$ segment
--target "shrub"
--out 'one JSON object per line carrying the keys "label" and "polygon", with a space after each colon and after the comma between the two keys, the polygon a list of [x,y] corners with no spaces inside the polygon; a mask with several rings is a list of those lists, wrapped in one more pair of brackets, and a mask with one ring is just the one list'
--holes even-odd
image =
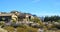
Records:
{"label": "shrub", "polygon": [[[17,28],[17,32],[33,32],[37,32],[37,28],[28,27],[26,28],[17,27],[16,30]],[[22,30],[23,30],[24,31],[22,31]]]}
{"label": "shrub", "polygon": [[13,32],[14,31],[14,27],[10,26],[7,26],[3,28],[10,32]]}

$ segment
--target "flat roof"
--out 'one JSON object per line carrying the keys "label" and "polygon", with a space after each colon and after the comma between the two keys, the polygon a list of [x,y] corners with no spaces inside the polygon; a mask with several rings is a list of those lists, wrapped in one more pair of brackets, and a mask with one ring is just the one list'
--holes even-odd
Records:
{"label": "flat roof", "polygon": [[14,14],[8,13],[6,14],[0,14],[0,16],[12,16]]}

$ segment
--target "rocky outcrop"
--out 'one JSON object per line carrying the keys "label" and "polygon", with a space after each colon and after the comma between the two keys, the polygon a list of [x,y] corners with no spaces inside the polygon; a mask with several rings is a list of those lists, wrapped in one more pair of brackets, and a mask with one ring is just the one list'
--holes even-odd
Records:
{"label": "rocky outcrop", "polygon": [[8,31],[2,28],[0,28],[0,32],[8,32]]}

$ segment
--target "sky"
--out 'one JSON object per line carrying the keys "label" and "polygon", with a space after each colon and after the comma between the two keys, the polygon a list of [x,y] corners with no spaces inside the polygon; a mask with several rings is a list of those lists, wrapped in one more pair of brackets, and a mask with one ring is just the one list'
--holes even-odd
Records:
{"label": "sky", "polygon": [[47,16],[60,15],[60,0],[0,0],[0,12],[9,12],[13,10],[16,10],[20,12],[24,12],[34,14],[38,16]]}

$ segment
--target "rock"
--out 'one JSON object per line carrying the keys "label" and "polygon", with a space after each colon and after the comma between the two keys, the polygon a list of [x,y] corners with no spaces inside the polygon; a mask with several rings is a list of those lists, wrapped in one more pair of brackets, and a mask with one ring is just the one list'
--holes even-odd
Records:
{"label": "rock", "polygon": [[2,28],[0,28],[0,32],[8,32],[8,31]]}

